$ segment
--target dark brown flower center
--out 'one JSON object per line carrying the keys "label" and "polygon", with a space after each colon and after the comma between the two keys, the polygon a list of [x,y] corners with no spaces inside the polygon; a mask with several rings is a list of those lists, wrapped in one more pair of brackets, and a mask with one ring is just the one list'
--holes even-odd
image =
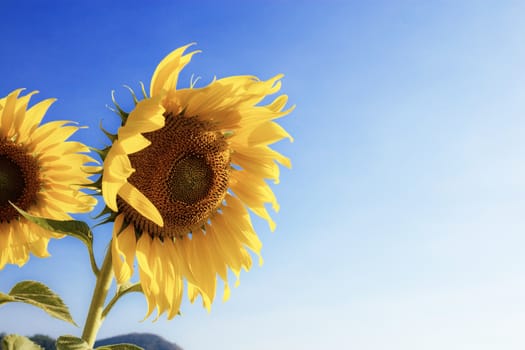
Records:
{"label": "dark brown flower center", "polygon": [[18,217],[19,213],[15,210],[9,202],[14,204],[21,209],[26,210],[35,202],[40,188],[39,170],[37,162],[35,158],[28,154],[25,148],[10,141],[4,139],[0,139],[0,222],[9,221]]}
{"label": "dark brown flower center", "polygon": [[179,201],[191,205],[206,197],[213,182],[213,171],[203,158],[199,157],[191,156],[182,159],[173,164],[169,172],[167,183],[169,192],[173,201]]}
{"label": "dark brown flower center", "polygon": [[144,135],[152,144],[140,152],[128,155],[135,171],[127,180],[144,194],[158,209],[164,220],[164,227],[160,227],[145,218],[124,201],[119,200],[119,205],[127,220],[140,230],[159,237],[174,237],[186,234],[197,225],[203,224],[220,205],[228,188],[230,165],[230,152],[224,136],[220,132],[212,130],[209,124],[195,117],[167,114],[165,126],[161,129]]}

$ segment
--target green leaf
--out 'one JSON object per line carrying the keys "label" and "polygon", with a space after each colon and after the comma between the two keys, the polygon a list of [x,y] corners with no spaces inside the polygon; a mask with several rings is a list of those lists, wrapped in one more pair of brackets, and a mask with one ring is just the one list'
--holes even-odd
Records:
{"label": "green leaf", "polygon": [[0,293],[0,304],[8,302],[21,302],[35,306],[43,310],[51,316],[76,325],[71,316],[67,307],[58,295],[42,283],[34,281],[22,281],[15,285],[8,294]]}
{"label": "green leaf", "polygon": [[57,220],[34,216],[17,207],[11,203],[11,204],[23,217],[32,222],[47,230],[72,236],[80,240],[91,249],[93,241],[93,235],[88,224],[82,221],[74,220]]}
{"label": "green leaf", "polygon": [[144,350],[143,348],[132,344],[124,343],[126,344],[103,345],[105,346],[98,347],[94,350]]}
{"label": "green leaf", "polygon": [[58,338],[56,343],[57,347],[57,350],[90,350],[90,348],[86,341],[82,339],[69,335],[65,335],[67,336],[62,336]]}
{"label": "green leaf", "polygon": [[95,275],[98,273],[98,268],[94,257],[93,248],[93,234],[88,224],[82,221],[74,220],[57,220],[34,216],[19,208],[10,202],[10,203],[23,217],[32,222],[47,230],[68,235],[76,238],[82,241],[88,249],[88,251],[92,268]]}
{"label": "green leaf", "polygon": [[42,350],[42,348],[36,344],[32,342],[29,338],[18,335],[13,334],[6,336],[2,339],[1,348],[3,350]]}

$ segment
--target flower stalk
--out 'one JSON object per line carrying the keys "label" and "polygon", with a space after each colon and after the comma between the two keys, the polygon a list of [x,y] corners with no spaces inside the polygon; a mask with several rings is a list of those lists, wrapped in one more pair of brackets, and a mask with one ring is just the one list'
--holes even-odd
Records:
{"label": "flower stalk", "polygon": [[107,295],[113,279],[112,256],[111,249],[107,249],[106,255],[101,268],[98,274],[89,310],[87,316],[82,335],[82,339],[86,341],[90,347],[93,347],[99,330],[105,317],[103,313],[104,305]]}

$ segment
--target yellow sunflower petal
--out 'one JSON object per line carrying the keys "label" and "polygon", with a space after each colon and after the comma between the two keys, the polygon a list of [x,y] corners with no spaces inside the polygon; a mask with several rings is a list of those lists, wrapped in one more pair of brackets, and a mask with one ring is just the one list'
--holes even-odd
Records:
{"label": "yellow sunflower petal", "polygon": [[158,291],[158,283],[153,278],[154,276],[150,266],[152,239],[146,234],[141,236],[137,243],[136,250],[136,255],[138,263],[140,277],[142,288],[148,304],[148,309],[145,318],[149,317],[155,309],[157,304],[156,295]]}
{"label": "yellow sunflower petal", "polygon": [[30,137],[31,146],[36,147],[43,142],[45,142],[47,138],[49,138],[55,130],[60,128],[69,123],[69,121],[61,120],[57,120],[40,125],[38,128],[31,132]]}
{"label": "yellow sunflower petal", "polygon": [[119,194],[123,200],[124,200],[134,208],[142,215],[153,222],[161,227],[164,225],[163,219],[161,215],[158,210],[151,201],[138,190],[134,186],[127,182],[125,182],[120,189]]}
{"label": "yellow sunflower petal", "polygon": [[141,134],[154,131],[160,129],[165,125],[165,118],[163,115],[165,111],[164,107],[160,103],[160,98],[158,95],[157,97],[146,99],[138,103],[133,111],[129,115],[125,125],[118,130],[118,139],[122,146],[122,150],[127,154],[134,153],[148,146],[149,143]]}
{"label": "yellow sunflower petal", "polygon": [[145,148],[151,144],[151,142],[141,134],[137,134],[132,137],[129,137],[124,139],[120,139],[117,141],[125,152],[123,155],[125,155],[135,153]]}
{"label": "yellow sunflower petal", "polygon": [[63,152],[68,152],[64,148],[64,144],[72,145],[70,144],[83,145],[78,151],[86,151],[88,150],[85,145],[79,143],[65,142],[66,138],[67,139],[79,129],[77,126],[62,126],[62,127],[51,130],[47,136],[48,137],[35,145],[35,151],[40,153],[41,152],[48,152],[50,149],[55,148]]}
{"label": "yellow sunflower petal", "polygon": [[193,45],[192,43],[175,50],[164,58],[157,67],[152,77],[150,87],[150,96],[155,96],[159,94],[163,91],[175,90],[177,83],[179,73],[190,61],[193,55],[201,51],[194,51],[188,54],[182,55],[187,48]]}
{"label": "yellow sunflower petal", "polygon": [[232,154],[232,163],[239,165],[240,167],[253,174],[262,178],[274,180],[276,184],[278,181],[280,172],[279,167],[276,163],[277,162],[289,168],[291,167],[291,163],[288,158],[273,150],[267,146],[249,147],[239,145],[235,150],[237,151]]}
{"label": "yellow sunflower petal", "polygon": [[272,232],[274,231],[276,226],[270,215],[265,207],[265,202],[271,202],[274,210],[278,211],[279,207],[277,202],[275,200],[269,201],[270,195],[274,198],[273,193],[269,188],[258,187],[254,184],[254,188],[258,192],[252,193],[247,185],[239,181],[234,185],[232,185],[232,189],[236,196],[240,199],[257,215],[267,221],[269,225]]}
{"label": "yellow sunflower petal", "polygon": [[286,95],[281,95],[277,97],[271,103],[266,106],[269,109],[277,113],[283,110],[284,106],[286,105],[288,100],[288,96]]}
{"label": "yellow sunflower petal", "polygon": [[127,181],[127,179],[134,171],[128,158],[122,149],[118,140],[113,145],[109,151],[104,162],[104,166],[102,186],[102,192],[104,200],[108,207],[114,211],[118,210],[116,201],[117,195],[123,186]]}
{"label": "yellow sunflower petal", "polygon": [[209,312],[211,311],[211,307],[212,301],[198,286],[188,282],[187,286],[188,292],[188,296],[190,300],[191,303],[194,303],[198,296],[201,296],[202,301],[203,305],[207,310]]}
{"label": "yellow sunflower petal", "polygon": [[124,218],[124,215],[118,215],[115,220],[113,229],[112,250],[113,266],[116,279],[119,284],[127,282],[133,274],[133,264],[136,248],[136,241],[134,228],[131,224],[122,230],[122,226]]}
{"label": "yellow sunflower petal", "polygon": [[189,242],[189,246],[190,250],[189,255],[192,262],[191,268],[196,281],[197,281],[200,288],[212,301],[214,299],[216,286],[216,272],[209,268],[212,263],[210,249],[207,238],[200,232],[193,234],[192,238]]}
{"label": "yellow sunflower petal", "polygon": [[236,236],[237,240],[248,247],[258,255],[259,259],[259,265],[262,265],[263,261],[260,253],[262,249],[262,244],[253,227],[251,222],[250,215],[242,203],[238,198],[228,195],[226,199],[227,205],[223,207],[223,212],[225,216],[231,216],[235,218],[235,220],[231,220],[230,224],[232,227],[231,233]]}
{"label": "yellow sunflower petal", "polygon": [[29,259],[29,245],[27,241],[27,236],[19,233],[24,232],[25,224],[15,223],[12,224],[12,228],[7,237],[7,243],[8,247],[7,254],[7,262],[9,263],[18,265],[20,267],[24,265]]}
{"label": "yellow sunflower petal", "polygon": [[42,238],[37,240],[30,243],[30,249],[32,253],[36,256],[40,258],[45,258],[50,256],[49,252],[48,252],[47,248],[49,241],[49,239],[42,239]]}
{"label": "yellow sunflower petal", "polygon": [[15,112],[17,104],[17,99],[19,95],[24,89],[17,89],[12,92],[7,96],[3,106],[3,108],[0,114],[0,135],[7,138],[12,138],[14,131],[14,124]]}
{"label": "yellow sunflower petal", "polygon": [[161,260],[168,262],[168,269],[165,278],[165,282],[167,287],[164,291],[168,302],[167,316],[168,320],[173,318],[178,314],[182,300],[183,291],[182,262],[174,258],[177,254],[174,242],[170,239],[163,241]]}
{"label": "yellow sunflower petal", "polygon": [[162,252],[160,239],[152,239],[151,243],[148,260],[150,271],[152,278],[152,284],[150,288],[151,293],[155,296],[157,313],[155,320],[167,309],[168,302],[166,298],[165,291],[166,286],[165,283],[165,275],[170,266],[169,262],[165,262],[162,265],[160,261]]}
{"label": "yellow sunflower petal", "polygon": [[[217,248],[223,252],[223,259],[226,261],[230,268],[238,278],[240,272],[243,267],[248,270],[250,264],[251,266],[251,257],[250,260],[249,265],[244,264],[246,259],[243,253],[245,250],[241,242],[237,240],[234,236],[227,217],[224,215],[216,215],[208,229],[210,231],[210,235],[214,235],[216,238]],[[230,221],[235,219],[230,217]]]}
{"label": "yellow sunflower petal", "polygon": [[12,231],[13,229],[13,225],[9,223],[5,222],[0,224],[0,233],[1,231],[0,238],[0,270],[3,269],[6,264],[9,263],[8,258],[8,254],[10,254],[11,238]]}
{"label": "yellow sunflower petal", "polygon": [[195,277],[194,277],[189,264],[187,242],[185,242],[190,240],[187,238],[183,238],[172,241],[173,249],[171,256],[173,266],[177,267],[180,274],[187,280],[195,284]]}
{"label": "yellow sunflower petal", "polygon": [[20,127],[23,122],[24,122],[28,104],[30,99],[34,94],[38,93],[38,91],[33,91],[23,96],[18,99],[14,114],[14,116],[13,125],[15,133],[19,136],[21,133]]}
{"label": "yellow sunflower petal", "polygon": [[253,129],[247,139],[249,147],[251,145],[256,146],[261,144],[264,145],[268,145],[276,142],[286,138],[293,142],[293,139],[289,133],[283,128],[278,124],[274,122],[267,122]]}
{"label": "yellow sunflower petal", "polygon": [[36,104],[26,111],[25,117],[20,124],[19,129],[20,136],[26,137],[22,139],[21,138],[21,142],[26,142],[27,138],[30,138],[33,131],[35,131],[49,108],[57,99],[51,98],[42,101]]}
{"label": "yellow sunflower petal", "polygon": [[232,172],[232,179],[238,180],[232,184],[231,188],[239,197],[239,198],[249,206],[256,206],[263,205],[266,203],[270,203],[275,211],[279,211],[279,206],[276,198],[273,192],[267,183],[262,178],[244,170]]}

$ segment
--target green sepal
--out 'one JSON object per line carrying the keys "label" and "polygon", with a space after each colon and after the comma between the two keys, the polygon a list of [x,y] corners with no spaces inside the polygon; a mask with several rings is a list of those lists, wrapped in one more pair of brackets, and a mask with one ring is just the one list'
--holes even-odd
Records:
{"label": "green sepal", "polygon": [[113,134],[103,128],[102,123],[101,121],[99,124],[99,126],[100,130],[109,138],[112,143],[117,139],[117,135],[115,134]]}
{"label": "green sepal", "polygon": [[125,86],[123,87],[129,90],[131,94],[135,105],[136,105],[140,102],[139,101],[133,89],[130,87],[126,85],[122,85]]}
{"label": "green sepal", "polygon": [[147,92],[146,92],[144,83],[141,80],[140,84],[141,88],[141,91],[143,95],[144,99],[145,99],[149,98]]}
{"label": "green sepal", "polygon": [[14,334],[9,334],[11,335],[4,336],[1,343],[0,349],[5,350],[43,350],[43,348],[33,342],[27,337]]}
{"label": "green sepal", "polygon": [[114,222],[118,214],[119,213],[112,211],[109,207],[105,206],[103,210],[93,218],[96,219],[100,219],[104,217],[101,221],[94,225],[93,228],[112,222]]}
{"label": "green sepal", "polygon": [[89,147],[90,151],[94,152],[100,156],[103,161],[106,157],[109,151],[110,147],[108,146],[102,149],[100,149],[93,147]]}
{"label": "green sepal", "polygon": [[95,348],[95,350],[144,350],[143,348],[133,344],[124,343],[122,344],[118,344],[106,345],[99,347]]}
{"label": "green sepal", "polygon": [[[94,216],[94,219],[99,219],[104,216],[109,215],[115,214],[115,212],[110,208],[106,205],[101,212]],[[109,220],[112,221],[114,220]]]}
{"label": "green sepal", "polygon": [[115,96],[115,92],[114,89],[111,93],[112,99],[112,101],[117,109],[117,114],[121,117],[122,123],[125,123],[129,115],[128,113],[124,111],[116,101]]}
{"label": "green sepal", "polygon": [[100,176],[97,180],[92,183],[91,185],[96,188],[101,192],[102,188],[102,176]]}
{"label": "green sepal", "polygon": [[56,346],[57,350],[91,350],[87,342],[80,338],[70,335],[64,335],[66,336],[61,336],[57,339],[56,344]]}
{"label": "green sepal", "polygon": [[15,285],[8,294],[0,293],[0,305],[10,302],[21,302],[35,306],[41,309],[53,317],[70,323],[77,326],[70,315],[69,310],[60,297],[45,285],[39,282],[33,281],[22,281]]}

